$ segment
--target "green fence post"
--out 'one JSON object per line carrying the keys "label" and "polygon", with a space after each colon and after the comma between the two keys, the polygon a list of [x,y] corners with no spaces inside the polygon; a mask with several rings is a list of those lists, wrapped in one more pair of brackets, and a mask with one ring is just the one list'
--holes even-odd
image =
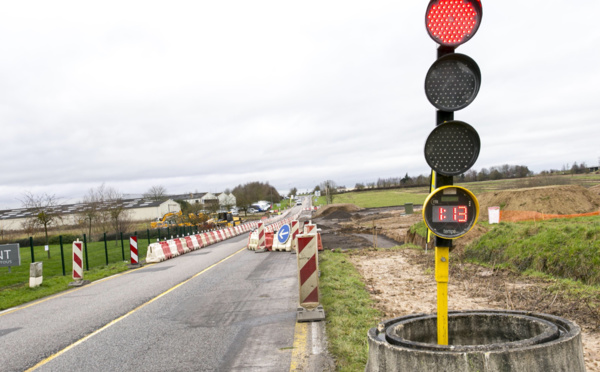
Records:
{"label": "green fence post", "polygon": [[86,234],[83,234],[84,242],[85,259],[86,261],[86,271],[89,271],[89,263],[88,258],[87,243]]}
{"label": "green fence post", "polygon": [[147,237],[148,245],[150,245],[150,231],[151,230],[147,229]]}
{"label": "green fence post", "polygon": [[170,239],[170,229],[168,225],[167,228],[167,239]]}
{"label": "green fence post", "polygon": [[122,251],[122,260],[125,261],[124,245],[123,242],[123,234],[121,231],[120,235]]}
{"label": "green fence post", "polygon": [[35,262],[34,254],[34,250],[33,239],[34,238],[30,237],[30,241],[31,255],[31,261],[32,263]]}
{"label": "green fence post", "polygon": [[158,228],[158,239],[160,242],[161,238],[160,231],[161,233],[161,228]]}
{"label": "green fence post", "polygon": [[106,264],[108,267],[109,262],[107,246],[106,232],[104,232],[104,240],[105,252]]}
{"label": "green fence post", "polygon": [[59,236],[59,240],[61,255],[62,268],[63,276],[67,275],[66,274],[64,257],[63,246],[62,235]]}

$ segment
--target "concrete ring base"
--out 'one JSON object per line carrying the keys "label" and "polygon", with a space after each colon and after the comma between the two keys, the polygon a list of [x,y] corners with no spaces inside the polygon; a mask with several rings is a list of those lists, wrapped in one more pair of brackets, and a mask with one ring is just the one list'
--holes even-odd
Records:
{"label": "concrete ring base", "polygon": [[581,372],[585,371],[580,328],[575,323],[565,319],[546,314],[518,311],[482,310],[484,311],[457,311],[449,312],[448,320],[449,336],[449,345],[437,345],[437,319],[435,314],[416,314],[388,320],[368,331],[369,356],[366,371],[392,372],[397,371],[425,372],[446,371],[474,371],[483,372],[500,371],[547,372],[558,371]]}

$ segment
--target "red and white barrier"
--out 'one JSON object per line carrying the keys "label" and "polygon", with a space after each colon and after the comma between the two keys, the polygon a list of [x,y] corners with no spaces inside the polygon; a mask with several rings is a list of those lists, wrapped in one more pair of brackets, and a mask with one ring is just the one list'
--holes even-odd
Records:
{"label": "red and white barrier", "polygon": [[75,241],[77,242],[73,242],[72,248],[73,254],[73,271],[72,275],[74,280],[83,280],[83,266],[82,268],[83,261],[83,257],[82,253],[83,247],[83,243],[79,241]]}
{"label": "red and white barrier", "polygon": [[297,236],[298,244],[297,260],[298,264],[299,290],[299,305],[297,321],[312,321],[325,319],[324,311],[319,301],[318,274],[318,262],[317,239],[317,235],[308,235],[305,234]]}
{"label": "red and white barrier", "polygon": [[130,261],[131,265],[139,265],[138,251],[137,238],[136,236],[131,236],[130,239]]}
{"label": "red and white barrier", "polygon": [[296,236],[298,235],[299,231],[299,221],[297,220],[292,220],[291,223],[291,238],[290,236],[291,242],[291,246],[290,250],[292,253],[296,253],[297,249],[297,243]]}
{"label": "red and white barrier", "polygon": [[265,228],[263,222],[259,222],[258,225],[258,242],[257,247],[255,251],[256,253],[260,253],[267,252],[266,241],[265,233],[266,234]]}

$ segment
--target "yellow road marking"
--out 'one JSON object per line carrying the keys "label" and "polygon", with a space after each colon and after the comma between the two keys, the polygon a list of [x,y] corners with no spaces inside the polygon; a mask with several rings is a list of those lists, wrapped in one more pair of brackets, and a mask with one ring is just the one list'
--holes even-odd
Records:
{"label": "yellow road marking", "polygon": [[290,367],[290,372],[303,371],[307,370],[306,362],[308,361],[308,344],[307,340],[308,330],[308,323],[305,322],[301,323],[297,322],[295,326],[295,331],[293,347],[292,356]]}
{"label": "yellow road marking", "polygon": [[148,301],[140,305],[134,309],[118,318],[115,319],[97,330],[77,341],[60,351],[41,361],[30,369],[26,370],[26,372],[33,371],[73,348],[105,330],[115,324],[131,315],[137,311],[159,299],[176,289],[220,264],[246,249],[245,247],[214,264],[199,272],[188,279],[174,286]]}

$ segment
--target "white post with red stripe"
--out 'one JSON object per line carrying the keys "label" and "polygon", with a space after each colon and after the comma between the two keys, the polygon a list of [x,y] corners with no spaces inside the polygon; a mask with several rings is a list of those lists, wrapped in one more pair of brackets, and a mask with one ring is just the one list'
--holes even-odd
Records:
{"label": "white post with red stripe", "polygon": [[319,301],[318,274],[318,262],[317,239],[316,235],[306,235],[302,234],[297,236],[298,244],[297,260],[298,264],[299,290],[299,306],[297,316],[297,322],[325,320],[325,315],[324,310]]}
{"label": "white post with red stripe", "polygon": [[73,258],[73,271],[72,276],[74,280],[79,281],[83,280],[83,266],[82,268],[83,260],[83,253],[82,255],[83,247],[83,243],[78,240],[73,242],[72,246]]}
{"label": "white post with red stripe", "polygon": [[267,252],[265,237],[265,232],[264,223],[259,221],[258,226],[258,243],[256,248],[255,253],[260,253]]}
{"label": "white post with red stripe", "polygon": [[138,248],[137,241],[137,236],[131,236],[130,239],[130,258],[131,266],[139,266]]}
{"label": "white post with red stripe", "polygon": [[296,253],[297,249],[297,245],[296,236],[298,235],[299,231],[299,222],[298,220],[294,220],[292,221],[291,222],[291,236],[290,238],[292,239],[291,246],[291,253]]}

